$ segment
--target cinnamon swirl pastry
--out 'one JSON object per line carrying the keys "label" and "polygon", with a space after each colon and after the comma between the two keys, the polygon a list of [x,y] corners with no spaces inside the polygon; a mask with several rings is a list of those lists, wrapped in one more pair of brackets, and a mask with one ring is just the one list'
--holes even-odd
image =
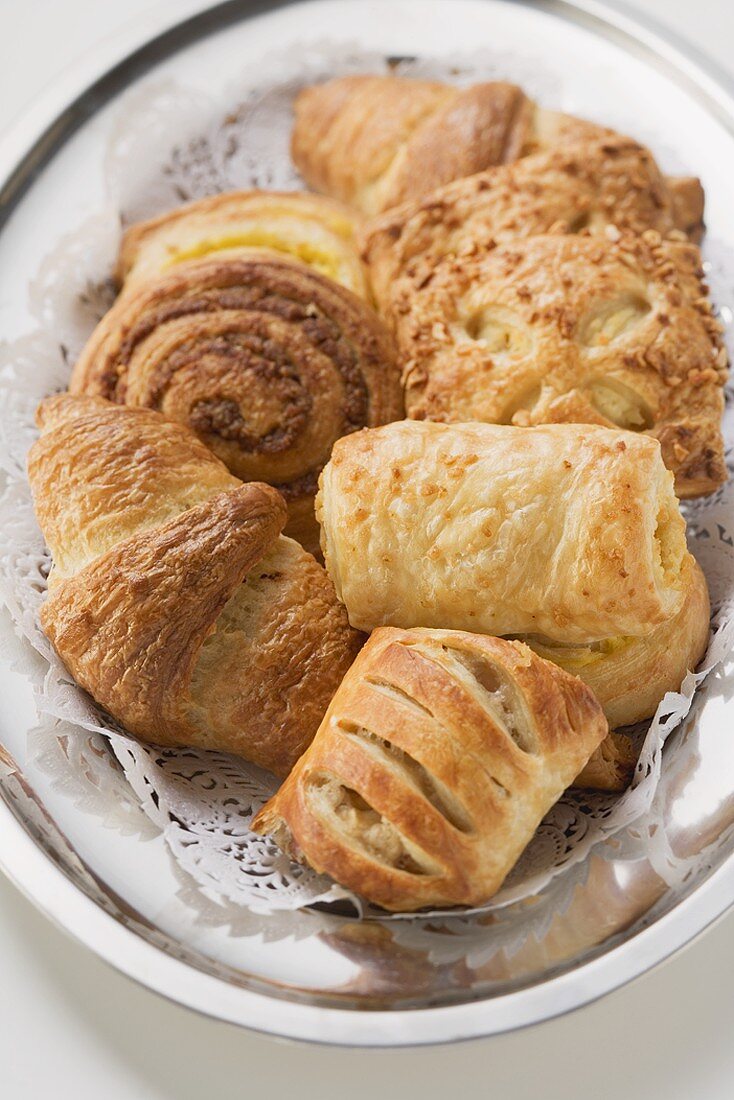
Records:
{"label": "cinnamon swirl pastry", "polygon": [[48,597],[41,610],[42,627],[76,681],[133,734],[157,744],[195,746],[234,753],[283,776],[310,742],[330,700],[360,645],[324,571],[301,546],[279,535],[287,512],[277,491],[260,483],[242,485],[191,432],[150,410],[121,408],[98,398],[62,395],[45,400],[37,414],[42,435],[29,452],[29,473],[37,516],[53,558]]}
{"label": "cinnamon swirl pastry", "polygon": [[680,240],[664,240],[652,229],[637,237],[625,235],[618,240],[576,236],[537,236],[443,260],[419,282],[401,278],[392,285],[389,307],[404,373],[406,408],[411,417],[456,422],[475,421],[526,426],[558,422],[597,423],[651,435],[660,441],[664,461],[675,476],[678,496],[692,497],[712,492],[726,479],[721,423],[728,356],[706,292],[698,247]]}
{"label": "cinnamon swirl pastry", "polygon": [[100,396],[119,403],[156,409],[170,419],[190,426],[239,479],[264,481],[278,488],[289,503],[287,533],[313,549],[319,539],[313,513],[313,499],[319,474],[337,438],[364,426],[384,423],[401,415],[402,397],[392,342],[379,318],[352,293],[301,264],[271,254],[249,253],[184,263],[124,294],[96,328],[74,369],[70,391]]}
{"label": "cinnamon swirl pastry", "polygon": [[338,689],[313,742],[275,796],[253,820],[254,831],[271,833],[284,850],[389,911],[413,911],[427,906],[483,904],[498,890],[545,814],[581,770],[608,730],[595,696],[578,680],[538,657],[522,644],[457,631],[383,628],[374,632]]}
{"label": "cinnamon swirl pastry", "polygon": [[244,191],[219,194],[181,206],[156,218],[132,226],[125,232],[118,260],[118,279],[127,289],[182,262],[247,248],[264,249],[296,259],[367,300],[370,296],[366,274],[355,247],[354,238],[356,223],[354,214],[340,203],[318,196],[295,192]]}
{"label": "cinnamon swirl pastry", "polygon": [[581,144],[557,147],[449,184],[424,197],[391,210],[365,225],[362,237],[363,254],[369,265],[373,289],[380,307],[386,311],[397,278],[420,286],[441,258],[473,256],[492,249],[496,244],[543,234],[616,234],[617,230],[640,234],[650,228],[667,235],[676,225],[674,197],[648,149],[627,138],[612,136]]}
{"label": "cinnamon swirl pastry", "polygon": [[[370,215],[422,196],[450,182],[534,153],[570,143],[587,143],[614,133],[605,127],[537,106],[518,86],[503,82],[486,82],[466,88],[393,76],[360,75],[337,78],[303,90],[296,98],[291,150],[294,162],[309,186],[353,205]],[[697,179],[684,178],[670,181],[676,225],[689,233],[702,223],[703,193]]]}

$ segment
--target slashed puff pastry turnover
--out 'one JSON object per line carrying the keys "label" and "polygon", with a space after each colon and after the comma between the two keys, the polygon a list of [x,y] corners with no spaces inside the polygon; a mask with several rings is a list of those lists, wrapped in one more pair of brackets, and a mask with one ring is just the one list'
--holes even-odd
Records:
{"label": "slashed puff pastry turnover", "polygon": [[691,497],[711,492],[727,478],[720,425],[728,358],[706,293],[698,248],[682,241],[664,240],[652,229],[641,237],[623,236],[618,240],[573,236],[538,236],[442,261],[419,282],[406,278],[396,280],[390,296],[389,315],[394,324],[406,389],[406,408],[410,417],[459,422],[474,420],[525,426],[557,422],[590,422],[648,433],[660,441],[665,462],[675,475],[678,496]]}
{"label": "slashed puff pastry turnover", "polygon": [[677,690],[685,672],[699,661],[708,633],[708,599],[704,578],[686,546],[684,521],[657,442],[644,436],[595,426],[561,425],[528,429],[482,424],[449,425],[404,421],[340,440],[322,476],[317,506],[326,565],[353,626],[368,631],[382,625],[455,628],[496,635],[521,636],[592,685],[614,726],[650,716],[667,690]]}
{"label": "slashed puff pastry turnover", "polygon": [[265,249],[300,261],[365,299],[370,297],[367,279],[354,242],[356,219],[354,213],[339,203],[323,197],[296,192],[241,191],[218,194],[177,208],[156,218],[131,226],[124,235],[118,260],[117,279],[126,289],[149,277],[165,272],[179,263],[248,248]]}
{"label": "slashed puff pastry turnover", "polygon": [[[612,134],[611,130],[572,116],[540,108],[515,85],[503,82],[480,83],[466,88],[392,76],[360,75],[337,78],[303,90],[296,99],[291,151],[294,162],[305,180],[315,189],[345,201],[370,215],[422,196],[450,182],[540,151],[573,142],[587,142]],[[669,179],[676,226],[688,232],[700,227],[703,213],[703,192],[696,178]]]}
{"label": "slashed puff pastry turnover", "polygon": [[393,342],[383,323],[367,305],[348,290],[303,265],[274,254],[247,251],[178,264],[167,273],[141,282],[123,295],[96,328],[72,372],[71,392],[97,395],[124,405],[150,407],[193,429],[238,478],[268,482],[282,492],[289,506],[287,533],[315,551],[319,538],[312,507],[319,474],[337,437],[365,426],[386,422],[402,415],[402,395]]}
{"label": "slashed puff pastry turnover", "polygon": [[196,746],[232,752],[284,776],[312,739],[331,698],[360,645],[324,571],[300,545],[280,535],[287,513],[281,496],[267,485],[239,483],[190,431],[148,410],[120,408],[102,399],[64,395],[46,399],[37,413],[42,434],[29,454],[29,472],[36,513],[54,561],[40,623],[76,681],[132,733],[159,744]]}
{"label": "slashed puff pastry turnover", "polygon": [[536,656],[524,644],[448,630],[402,630],[386,628],[374,632],[340,686],[312,744],[273,799],[256,816],[253,829],[270,834],[290,854],[386,909],[406,912],[428,906],[483,903],[496,892],[543,818],[606,735],[607,724],[593,694],[577,679]]}

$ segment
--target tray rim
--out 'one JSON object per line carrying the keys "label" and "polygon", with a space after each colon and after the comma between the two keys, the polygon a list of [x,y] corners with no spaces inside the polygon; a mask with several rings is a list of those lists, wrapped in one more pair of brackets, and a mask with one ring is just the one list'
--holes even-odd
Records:
{"label": "tray rim", "polygon": [[[0,869],[48,919],[120,972],[170,1000],[208,1016],[268,1034],[326,1045],[393,1047],[455,1042],[516,1030],[576,1010],[650,971],[693,941],[734,906],[734,854],[730,857],[686,898],[627,941],[562,974],[509,993],[449,1006],[382,1010],[309,1004],[236,986],[175,958],[118,921],[87,896],[40,846],[0,796]],[[88,51],[73,69],[64,71],[0,137],[0,231],[35,178],[78,128],[131,80],[183,46],[240,21],[286,7],[303,0],[221,0],[181,19],[173,1],[144,23]],[[625,4],[603,0],[499,0],[506,3],[537,7],[605,35],[682,81],[734,136],[734,79],[702,53],[649,17],[631,12]]]}

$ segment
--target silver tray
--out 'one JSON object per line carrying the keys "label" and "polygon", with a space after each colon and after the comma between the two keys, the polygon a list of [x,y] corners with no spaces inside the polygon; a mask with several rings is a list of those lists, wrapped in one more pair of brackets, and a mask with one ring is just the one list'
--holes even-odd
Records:
{"label": "silver tray", "polygon": [[[655,799],[669,850],[689,868],[674,889],[666,884],[659,853],[611,842],[593,853],[540,933],[508,941],[502,919],[492,916],[434,929],[422,922],[357,921],[346,915],[307,912],[261,916],[203,905],[143,819],[126,835],[106,829],[100,817],[89,814],[28,747],[35,716],[31,689],[17,666],[34,658],[15,640],[7,614],[0,623],[0,638],[17,663],[0,669],[0,821],[0,867],[43,912],[118,969],[167,997],[211,1016],[281,1036],[339,1044],[386,1045],[426,1044],[483,1036],[518,1028],[579,1007],[647,971],[702,931],[734,903],[734,711],[729,702],[734,682],[734,662],[707,680],[684,727],[674,734],[676,767],[666,769]],[[253,64],[266,50],[304,39],[354,40],[391,56],[477,49],[486,34],[495,50],[504,33],[534,43],[590,77],[588,115],[599,118],[594,101],[615,96],[624,80],[647,111],[670,112],[671,147],[702,176],[708,192],[708,223],[734,248],[734,221],[728,188],[734,171],[734,87],[686,48],[595,0],[507,3],[502,0],[392,0],[389,19],[374,19],[374,5],[362,0],[328,6],[316,0],[293,4],[229,0],[181,22],[175,21],[149,41],[119,42],[107,56],[91,55],[0,142],[0,328],[3,338],[22,332],[21,292],[65,217],[72,225],[94,202],[85,170],[119,96],[140,82],[196,65],[215,51]]]}

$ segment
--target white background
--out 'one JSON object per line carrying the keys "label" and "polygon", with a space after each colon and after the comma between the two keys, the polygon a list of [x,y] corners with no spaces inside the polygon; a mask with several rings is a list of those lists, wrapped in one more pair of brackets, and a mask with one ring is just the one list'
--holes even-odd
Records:
{"label": "white background", "polygon": [[[166,1002],[118,975],[51,925],[4,880],[0,879],[0,1100],[34,1100],[47,1097],[72,1100],[215,1100],[265,1092],[279,1100],[290,1093],[295,1099],[431,1098],[489,1096],[510,1100],[577,1100],[644,1100],[730,1100],[734,1095],[734,914],[680,956],[640,981],[573,1015],[513,1035],[458,1046],[409,1051],[337,1050],[282,1043],[206,1020]],[[53,78],[103,41],[137,22],[156,27],[172,7],[137,0],[0,0],[0,129],[13,122]],[[654,15],[734,74],[734,6],[730,0],[639,0],[628,7]],[[175,9],[183,14],[206,5],[200,0],[178,0]]]}

